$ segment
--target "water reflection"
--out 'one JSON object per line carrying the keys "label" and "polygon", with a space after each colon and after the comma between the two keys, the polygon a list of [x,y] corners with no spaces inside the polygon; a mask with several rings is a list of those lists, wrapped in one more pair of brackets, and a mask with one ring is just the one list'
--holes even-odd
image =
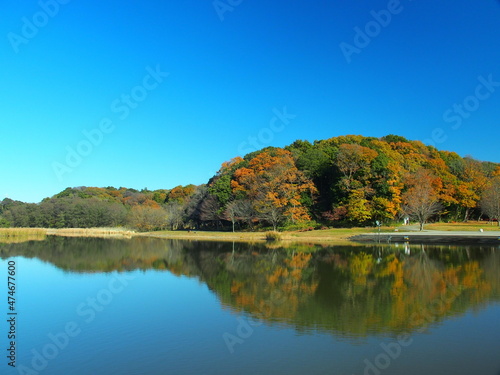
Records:
{"label": "water reflection", "polygon": [[462,314],[469,309],[479,309],[494,301],[498,301],[500,294],[500,257],[496,248],[483,246],[458,246],[384,245],[325,247],[317,245],[289,245],[285,247],[255,244],[204,242],[137,238],[126,240],[112,239],[50,237],[45,241],[10,244],[0,244],[0,257],[10,256],[36,257],[69,272],[104,272],[132,270],[164,270],[172,273],[200,279],[217,295],[224,308],[249,314],[268,323],[292,326],[299,332],[321,331],[333,333],[337,336],[362,337],[374,334],[392,335],[397,333],[420,331],[449,317]]}

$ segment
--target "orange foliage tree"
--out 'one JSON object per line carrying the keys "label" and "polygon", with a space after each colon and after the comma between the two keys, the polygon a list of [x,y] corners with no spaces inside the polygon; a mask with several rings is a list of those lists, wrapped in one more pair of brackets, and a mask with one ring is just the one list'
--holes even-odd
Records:
{"label": "orange foliage tree", "polygon": [[422,230],[425,223],[430,217],[439,212],[441,205],[439,202],[438,187],[441,183],[440,179],[435,177],[431,172],[425,169],[420,169],[408,176],[407,181],[408,190],[403,194],[404,210],[406,214],[415,219],[420,223],[420,230]]}
{"label": "orange foliage tree", "polygon": [[275,230],[280,222],[287,220],[294,222],[310,220],[309,214],[303,203],[305,199],[312,201],[316,189],[312,181],[306,178],[302,172],[298,170],[290,152],[282,149],[276,149],[272,152],[262,152],[249,161],[248,166],[239,168],[235,171],[231,186],[234,194],[242,196],[251,200],[260,218],[272,224]]}

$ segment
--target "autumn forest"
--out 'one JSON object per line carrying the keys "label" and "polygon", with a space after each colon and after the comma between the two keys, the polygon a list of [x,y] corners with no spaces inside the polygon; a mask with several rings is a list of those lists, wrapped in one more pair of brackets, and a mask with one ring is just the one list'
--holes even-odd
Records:
{"label": "autumn forest", "polygon": [[0,227],[16,227],[77,228],[121,226],[143,231],[167,229],[246,230],[272,229],[277,230],[292,230],[328,227],[373,226],[377,223],[390,224],[407,217],[422,224],[429,221],[464,221],[481,218],[498,221],[500,214],[500,164],[475,160],[471,157],[462,157],[453,152],[445,151],[394,135],[378,138],[350,135],[312,142],[298,140],[283,148],[268,147],[225,162],[218,171],[206,184],[181,186],[157,190],[105,187],[77,187],[69,188],[39,203],[26,203],[5,198],[0,204]]}

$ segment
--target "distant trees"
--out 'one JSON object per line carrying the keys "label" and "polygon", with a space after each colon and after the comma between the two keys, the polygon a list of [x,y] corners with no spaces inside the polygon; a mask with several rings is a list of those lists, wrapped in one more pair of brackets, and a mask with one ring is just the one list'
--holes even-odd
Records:
{"label": "distant trees", "polygon": [[446,220],[467,220],[475,215],[479,217],[482,212],[492,218],[499,217],[493,210],[495,202],[493,189],[495,176],[500,176],[500,164],[483,162],[448,151],[440,151],[433,147],[392,134],[382,138],[347,135],[313,142],[298,140],[283,149],[268,147],[225,162],[207,184],[179,186],[169,189],[152,190],[147,189],[80,187],[68,188],[38,204],[28,204],[5,199],[0,204],[0,226],[55,227],[131,226],[139,230],[163,229],[212,229],[251,230],[265,227],[295,229],[329,225],[339,226],[374,225],[375,221],[389,222],[397,220],[406,214],[418,221],[421,225],[435,217]]}
{"label": "distant trees", "polygon": [[500,176],[497,176],[492,179],[491,184],[485,191],[481,199],[480,204],[482,210],[490,219],[497,219],[499,227],[500,225]]}
{"label": "distant trees", "polygon": [[166,217],[166,226],[171,230],[175,230],[182,226],[184,221],[184,209],[183,205],[177,202],[173,201],[168,203],[165,205]]}
{"label": "distant trees", "polygon": [[145,206],[136,206],[131,209],[129,217],[129,222],[131,226],[141,231],[151,231],[155,230],[164,229],[167,223],[167,216],[165,210],[162,208],[156,208]]}
{"label": "distant trees", "polygon": [[36,227],[59,228],[68,227],[81,228],[114,226],[120,226],[126,223],[127,210],[122,204],[115,202],[106,202],[93,197],[85,199],[78,197],[66,197],[47,199],[38,204],[20,204],[13,206],[4,213],[4,217],[13,227]]}

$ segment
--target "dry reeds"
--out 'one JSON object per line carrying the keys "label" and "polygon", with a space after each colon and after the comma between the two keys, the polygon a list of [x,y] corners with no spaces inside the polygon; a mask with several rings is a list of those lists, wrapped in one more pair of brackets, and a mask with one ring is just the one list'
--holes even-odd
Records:
{"label": "dry reeds", "polygon": [[38,240],[36,241],[44,240],[46,237],[46,229],[38,228],[0,228],[0,242],[5,243],[15,243]]}
{"label": "dry reeds", "polygon": [[51,235],[69,237],[88,237],[111,238],[130,238],[135,235],[135,232],[129,230],[117,228],[63,228],[59,229],[47,229],[47,235]]}
{"label": "dry reeds", "polygon": [[279,232],[275,231],[268,231],[270,232],[266,232],[265,237],[266,241],[271,242],[275,242],[280,241],[283,239],[281,234]]}

